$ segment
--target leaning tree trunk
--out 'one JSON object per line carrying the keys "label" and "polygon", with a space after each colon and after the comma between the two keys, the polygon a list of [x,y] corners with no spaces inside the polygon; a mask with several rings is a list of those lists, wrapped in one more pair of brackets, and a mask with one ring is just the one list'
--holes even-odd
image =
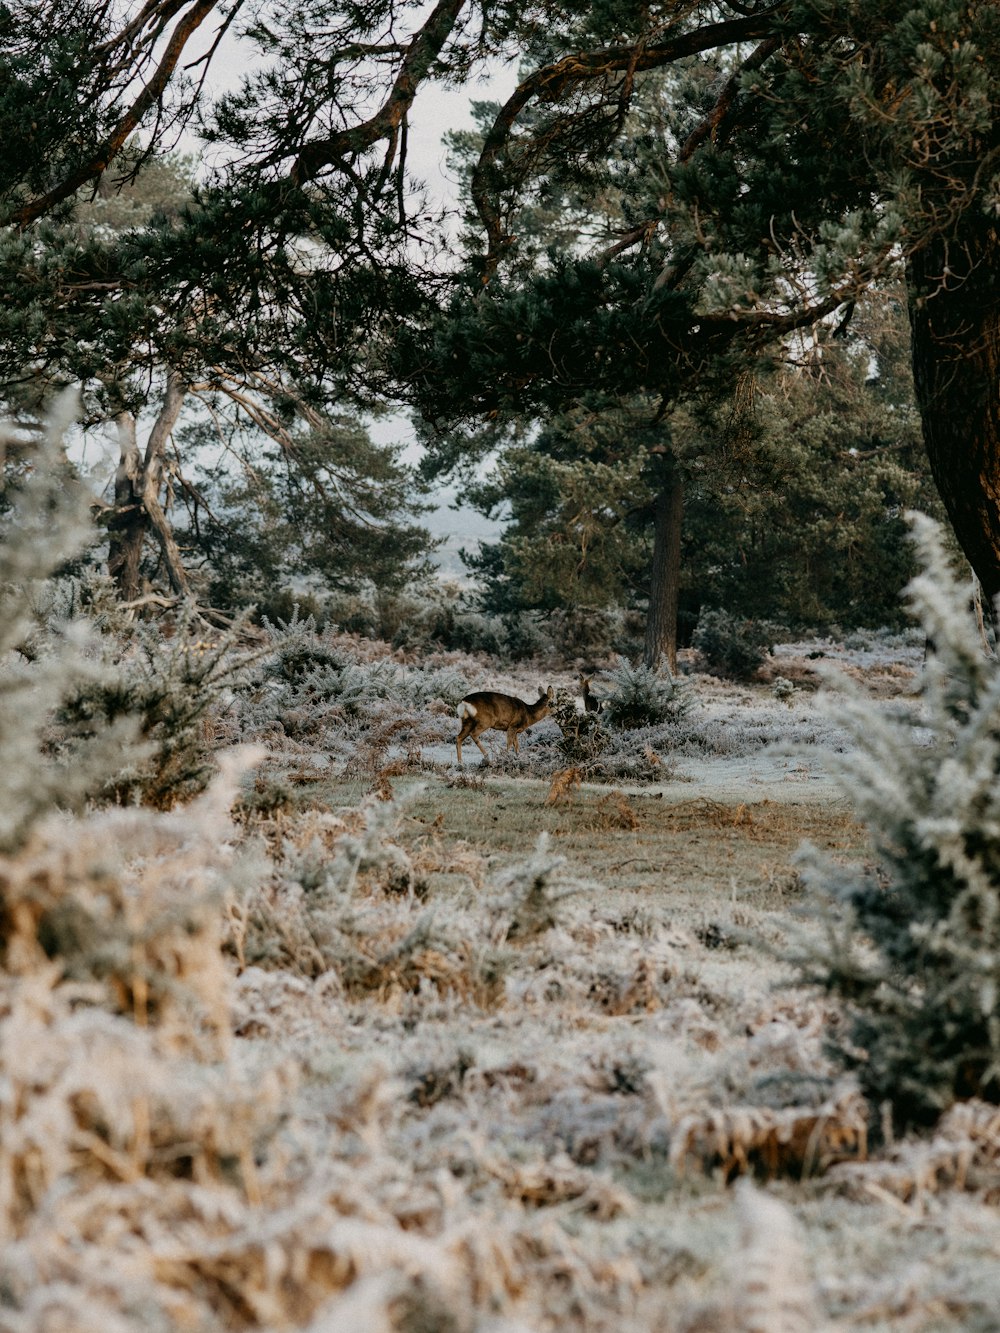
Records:
{"label": "leaning tree trunk", "polygon": [[931,469],[956,536],[990,602],[1000,594],[1000,234],[996,223],[971,208],[959,221],[956,234],[935,238],[912,258],[908,276],[915,387]]}
{"label": "leaning tree trunk", "polygon": [[158,542],[172,590],[180,597],[190,596],[190,588],[179,550],[160,502],[159,494],[164,475],[167,443],[183,404],[185,389],[179,376],[170,372],[160,412],[150,432],[144,455],[140,451],[137,439],[137,422],[131,412],[123,411],[116,416],[120,445],[120,462],[116,472],[114,505],[108,520],[109,544],[108,571],[115,583],[121,602],[137,601],[141,592],[141,556],[146,539],[152,535]]}
{"label": "leaning tree trunk", "polygon": [[655,668],[664,655],[672,673],[677,670],[677,629],[681,556],[681,530],[683,511],[683,476],[675,463],[667,462],[662,475],[661,486],[654,503],[654,538],[649,603],[645,630],[644,665]]}

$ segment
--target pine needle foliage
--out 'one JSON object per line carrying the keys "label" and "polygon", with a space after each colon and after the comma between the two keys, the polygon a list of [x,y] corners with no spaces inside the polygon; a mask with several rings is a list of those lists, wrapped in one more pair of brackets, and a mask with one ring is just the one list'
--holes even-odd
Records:
{"label": "pine needle foliage", "polygon": [[797,961],[805,977],[841,998],[848,1020],[845,1031],[830,1044],[856,1074],[873,1104],[890,1103],[899,1126],[932,1124],[954,1101],[974,1097],[1000,1102],[1000,666],[984,650],[973,615],[966,611],[969,590],[949,566],[940,529],[924,515],[911,516],[913,535],[923,569],[907,589],[909,605],[927,633],[928,649],[920,682],[920,727],[907,715],[888,715],[847,682],[826,696],[825,707],[852,736],[853,747],[826,760],[871,836],[875,860],[863,866],[831,867],[814,848],[803,849],[801,870],[820,903],[825,927],[821,942],[805,946]]}
{"label": "pine needle foliage", "polygon": [[665,659],[661,660],[656,668],[641,665],[634,666],[621,656],[614,667],[608,669],[604,674],[612,684],[611,690],[606,693],[602,713],[616,727],[631,729],[677,721],[687,713],[692,702],[689,693],[670,671]]}
{"label": "pine needle foliage", "polygon": [[722,609],[707,609],[702,611],[692,638],[692,643],[706,669],[718,675],[738,680],[749,680],[763,664],[773,643],[772,627],[758,622],[744,620]]}

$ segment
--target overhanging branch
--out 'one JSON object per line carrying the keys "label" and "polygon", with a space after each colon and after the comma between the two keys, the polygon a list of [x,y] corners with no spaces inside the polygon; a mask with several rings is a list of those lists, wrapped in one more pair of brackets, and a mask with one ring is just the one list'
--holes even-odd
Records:
{"label": "overhanging branch", "polygon": [[410,42],[391,90],[381,108],[367,120],[327,138],[314,140],[304,145],[290,170],[290,177],[295,185],[304,185],[329,166],[342,166],[343,159],[356,156],[382,140],[389,140],[394,151],[401,126],[419,87],[450,36],[465,4],[465,0],[439,0],[430,16]]}
{"label": "overhanging branch", "polygon": [[783,1],[761,12],[693,28],[652,44],[643,43],[573,54],[533,72],[516,90],[501,109],[487,135],[471,180],[471,196],[487,235],[488,247],[483,276],[484,284],[492,277],[511,239],[505,233],[498,201],[500,162],[505,155],[515,122],[531,102],[554,102],[573,89],[614,74],[624,75],[630,83],[635,74],[662,67],[701,52],[767,38],[762,47],[780,43],[773,33],[774,16],[786,8]]}
{"label": "overhanging branch", "polygon": [[[218,0],[193,0],[187,12],[176,25],[161,59],[152,76],[103,141],[56,185],[46,193],[28,201],[13,212],[11,221],[15,227],[23,229],[49,212],[88,182],[99,177],[125,145],[148,111],[159,103],[191,36],[215,8]],[[153,21],[181,7],[173,0],[166,7],[147,4],[140,13],[144,20]],[[108,47],[130,43],[135,34],[134,19]]]}

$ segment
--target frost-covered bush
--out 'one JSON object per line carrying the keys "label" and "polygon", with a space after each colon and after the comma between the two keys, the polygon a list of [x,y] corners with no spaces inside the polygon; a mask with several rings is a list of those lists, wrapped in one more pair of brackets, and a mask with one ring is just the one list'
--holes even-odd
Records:
{"label": "frost-covered bush", "polygon": [[239,647],[245,620],[224,632],[207,633],[192,607],[183,610],[169,638],[154,624],[138,624],[128,639],[104,638],[101,645],[104,668],[100,676],[73,690],[64,700],[56,719],[69,740],[92,734],[95,729],[129,720],[143,745],[143,757],[121,767],[103,790],[122,804],[139,803],[167,810],[203,790],[215,771],[213,721],[234,686],[244,683],[261,653]]}
{"label": "frost-covered bush", "polygon": [[379,702],[388,701],[403,709],[420,709],[439,699],[453,707],[469,691],[468,681],[451,667],[424,668],[406,665],[392,656],[376,656],[364,661],[353,658],[347,645],[318,632],[312,618],[276,625],[265,623],[273,657],[265,669],[265,679],[271,686],[270,703],[276,710],[301,709],[331,705],[349,717],[365,717]]}
{"label": "frost-covered bush", "polygon": [[[84,736],[62,737],[52,726],[56,711],[81,690],[103,688],[110,674],[100,660],[95,634],[83,620],[61,617],[52,610],[52,579],[59,567],[79,553],[90,539],[85,494],[65,475],[60,438],[72,419],[72,402],[63,400],[19,484],[4,488],[5,524],[0,537],[0,851],[11,851],[25,841],[35,823],[51,809],[77,809],[131,759],[136,761],[142,753],[132,745],[138,726],[128,717],[89,728]],[[6,441],[0,433],[0,456]]]}
{"label": "frost-covered bush", "polygon": [[920,680],[922,711],[917,728],[908,714],[888,715],[847,682],[825,696],[825,708],[853,735],[854,747],[825,760],[871,834],[874,857],[863,865],[836,866],[807,848],[801,870],[825,909],[823,940],[804,948],[798,963],[809,980],[840,997],[849,1021],[834,1043],[841,1058],[855,1070],[873,1104],[889,1101],[900,1124],[930,1124],[954,1101],[972,1096],[1000,1102],[1000,664],[985,655],[974,618],[966,610],[967,592],[949,567],[939,531],[929,518],[916,515],[912,524],[924,571],[908,587],[908,600],[931,644]]}
{"label": "frost-covered bush", "polygon": [[611,685],[611,689],[605,693],[602,713],[614,726],[631,729],[677,721],[687,712],[691,704],[691,697],[683,684],[674,678],[664,659],[656,669],[643,665],[633,666],[623,658],[619,658],[615,666],[603,673]]}
{"label": "frost-covered bush", "polygon": [[743,620],[722,609],[705,609],[701,613],[692,637],[692,645],[698,653],[704,669],[714,674],[739,680],[748,680],[762,666],[773,644],[773,627],[759,622]]}
{"label": "frost-covered bush", "polygon": [[529,939],[554,927],[563,915],[565,902],[579,893],[583,886],[578,881],[567,878],[563,869],[567,858],[549,851],[549,834],[543,832],[539,837],[533,852],[526,860],[518,862],[498,874],[489,901],[495,938],[502,941]]}

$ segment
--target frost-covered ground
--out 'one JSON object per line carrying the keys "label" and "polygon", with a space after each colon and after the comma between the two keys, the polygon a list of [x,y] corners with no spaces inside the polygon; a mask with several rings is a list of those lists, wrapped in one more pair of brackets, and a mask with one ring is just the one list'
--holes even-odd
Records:
{"label": "frost-covered ground", "polygon": [[[469,690],[500,687],[533,699],[538,682],[574,689],[574,672],[495,673],[489,663],[453,654],[413,663],[341,636],[316,636],[215,717],[218,743],[260,746],[231,821],[224,783],[183,814],[119,812],[54,825],[6,873],[16,979],[4,990],[0,1196],[10,1240],[0,1260],[0,1330],[307,1328],[319,1333],[522,1333],[526,1330],[746,1331],[996,1329],[1000,1297],[1000,1113],[974,1103],[953,1110],[930,1139],[869,1144],[880,1115],[825,1055],[824,1036],[841,1021],[831,1001],[798,987],[782,958],[797,933],[817,930],[794,859],[803,838],[842,860],[867,856],[865,835],[821,759],[849,742],[835,708],[817,706],[817,667],[833,663],[919,724],[912,692],[922,650],[911,642],[784,644],[752,686],[689,674],[690,708],[677,721],[613,737],[599,764],[566,757],[551,719],[530,731],[513,759],[493,732],[489,766],[470,745],[463,770],[454,762],[455,702]],[[61,924],[72,978],[60,981],[39,945],[36,924],[46,911]],[[48,892],[76,905],[67,919],[45,906]],[[127,949],[112,926],[129,921]]]}

